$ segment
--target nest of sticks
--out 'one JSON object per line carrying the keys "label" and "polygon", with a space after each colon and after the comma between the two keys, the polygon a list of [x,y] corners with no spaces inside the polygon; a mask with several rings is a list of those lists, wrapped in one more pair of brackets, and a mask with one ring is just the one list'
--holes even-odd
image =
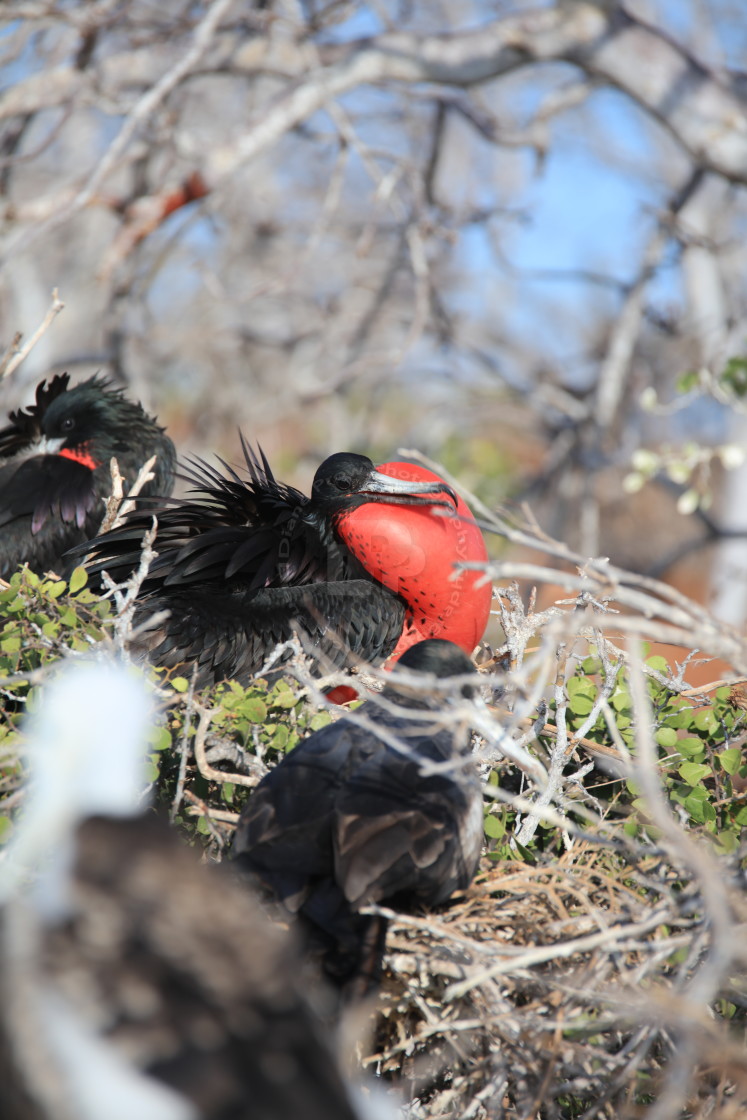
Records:
{"label": "nest of sticks", "polygon": [[[395,1083],[410,1120],[485,1120],[489,1118],[586,1118],[743,1117],[747,1112],[747,1056],[743,1034],[743,1013],[747,998],[746,907],[739,881],[723,885],[725,913],[710,913],[696,878],[658,853],[632,862],[589,843],[536,866],[506,862],[482,871],[470,889],[437,914],[417,917],[392,914],[386,968],[374,1039],[363,1065]],[[713,997],[723,1016],[710,1012],[704,995]]]}

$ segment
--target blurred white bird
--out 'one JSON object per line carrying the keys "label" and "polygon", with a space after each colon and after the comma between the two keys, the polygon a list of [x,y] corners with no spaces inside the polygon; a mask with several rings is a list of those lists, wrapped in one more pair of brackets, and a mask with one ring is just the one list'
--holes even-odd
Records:
{"label": "blurred white bird", "polygon": [[153,717],[152,697],[142,676],[116,663],[73,663],[66,665],[41,696],[38,710],[27,722],[28,800],[0,872],[0,1110],[2,1120],[285,1120],[361,1120],[320,1025],[299,985],[296,947],[261,915],[253,898],[221,868],[200,866],[197,856],[153,810],[143,808],[147,732]]}

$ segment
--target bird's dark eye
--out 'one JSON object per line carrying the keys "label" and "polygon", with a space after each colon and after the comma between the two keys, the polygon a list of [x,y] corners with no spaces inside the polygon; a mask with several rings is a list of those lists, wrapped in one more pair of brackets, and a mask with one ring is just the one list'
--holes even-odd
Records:
{"label": "bird's dark eye", "polygon": [[349,491],[352,487],[352,483],[348,476],[341,474],[334,478],[334,483],[338,490],[345,491]]}
{"label": "bird's dark eye", "polygon": [[73,417],[67,417],[62,420],[61,425],[61,430],[67,432],[72,431],[75,426],[75,421]]}

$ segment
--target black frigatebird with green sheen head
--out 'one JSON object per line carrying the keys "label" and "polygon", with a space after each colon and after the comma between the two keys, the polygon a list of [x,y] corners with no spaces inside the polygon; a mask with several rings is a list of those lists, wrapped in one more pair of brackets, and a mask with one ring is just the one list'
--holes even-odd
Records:
{"label": "black frigatebird with green sheen head", "polygon": [[153,418],[105,380],[96,376],[71,388],[67,372],[37,385],[34,405],[9,413],[9,425],[0,430],[0,577],[7,579],[25,561],[36,573],[57,568],[65,551],[88,539],[97,531],[105,513],[103,501],[112,491],[110,460],[115,456],[126,487],[133,484],[141,466],[155,454],[154,479],[143,487],[142,494],[170,494],[174,482],[175,452],[172,442]]}
{"label": "black frigatebird with green sheen head", "polygon": [[[278,646],[300,631],[309,649],[328,664],[338,667],[359,661],[380,662],[426,636],[453,639],[470,653],[482,636],[489,615],[490,586],[479,585],[479,573],[454,571],[456,561],[487,559],[483,538],[469,510],[440,477],[408,464],[390,462],[377,470],[366,456],[345,452],[329,456],[316,471],[310,497],[276,480],[264,455],[244,446],[247,474],[244,478],[224,463],[222,471],[196,459],[188,476],[194,488],[188,497],[153,503],[128,515],[121,526],[74,551],[90,554],[89,569],[122,581],[137,567],[143,535],[157,516],[156,557],[142,586],[136,620],[146,652],[157,666],[196,668],[198,687],[225,679],[249,680]],[[165,610],[169,616],[149,626],[147,619]]]}

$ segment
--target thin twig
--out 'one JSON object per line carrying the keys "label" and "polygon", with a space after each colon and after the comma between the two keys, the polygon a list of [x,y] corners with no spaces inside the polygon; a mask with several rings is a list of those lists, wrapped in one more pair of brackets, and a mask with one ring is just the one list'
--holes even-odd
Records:
{"label": "thin twig", "polygon": [[65,305],[59,298],[58,289],[54,288],[52,294],[52,302],[41,324],[22,347],[18,346],[22,337],[19,333],[15,335],[11,346],[0,361],[0,381],[5,380],[19,367],[50,327],[55,318],[63,309]]}
{"label": "thin twig", "polygon": [[197,663],[192,670],[185,708],[183,726],[179,749],[180,764],[175,792],[170,812],[170,819],[173,824],[178,813],[184,794],[184,789],[186,778],[189,753],[189,739],[191,728],[191,721],[194,708],[194,698],[197,675]]}

